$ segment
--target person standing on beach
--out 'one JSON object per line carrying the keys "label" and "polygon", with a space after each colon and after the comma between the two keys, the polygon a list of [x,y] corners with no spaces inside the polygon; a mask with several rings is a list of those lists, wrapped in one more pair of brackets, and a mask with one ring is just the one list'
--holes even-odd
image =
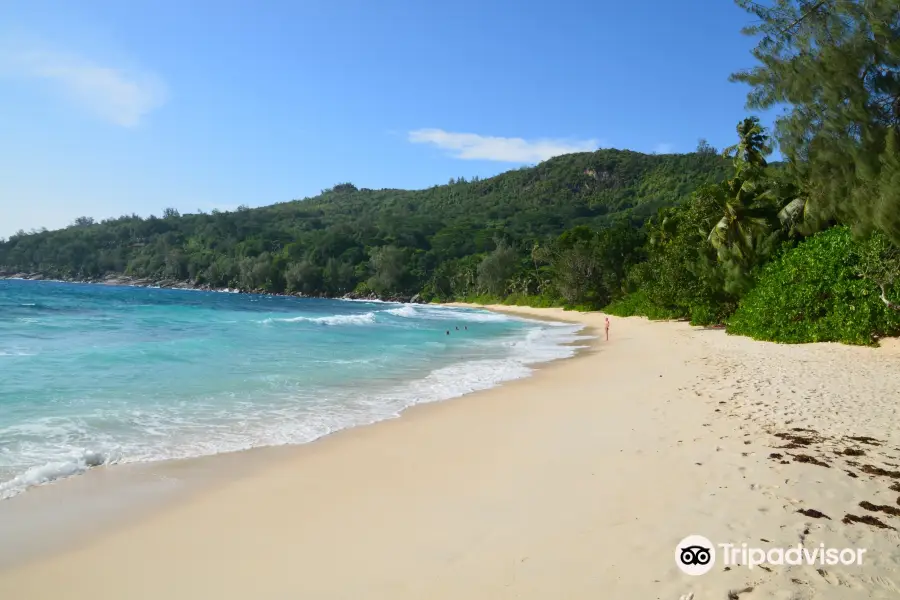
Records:
{"label": "person standing on beach", "polygon": [[609,334],[610,322],[608,317],[605,317],[605,329],[606,341],[610,340],[609,339]]}

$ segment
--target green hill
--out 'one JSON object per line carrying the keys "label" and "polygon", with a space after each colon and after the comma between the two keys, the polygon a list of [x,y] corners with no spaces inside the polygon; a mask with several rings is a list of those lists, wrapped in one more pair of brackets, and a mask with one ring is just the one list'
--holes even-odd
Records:
{"label": "green hill", "polygon": [[125,216],[96,223],[88,217],[63,230],[27,234],[20,232],[0,245],[0,273],[30,272],[56,278],[94,280],[115,274],[154,280],[186,281],[193,285],[318,295],[340,295],[356,289],[375,289],[380,295],[410,295],[424,289],[439,271],[471,269],[500,243],[523,262],[535,244],[549,240],[578,225],[598,229],[626,218],[638,226],[661,207],[678,203],[703,183],[722,181],[731,165],[712,151],[673,155],[647,155],[630,151],[602,150],[556,157],[533,167],[510,171],[488,179],[468,181],[460,180],[418,191],[358,189],[351,184],[341,184],[313,198],[224,213],[181,215],[170,209],[161,217]]}

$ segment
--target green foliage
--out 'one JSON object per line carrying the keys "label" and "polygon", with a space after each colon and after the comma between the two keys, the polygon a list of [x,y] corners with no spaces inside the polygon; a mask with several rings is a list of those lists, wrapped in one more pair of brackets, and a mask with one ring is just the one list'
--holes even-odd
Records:
{"label": "green foliage", "polygon": [[736,334],[747,335],[756,339],[795,343],[827,341],[837,341],[854,344],[872,344],[876,337],[900,334],[900,312],[889,310],[879,297],[876,284],[861,275],[865,256],[877,240],[856,241],[847,227],[837,227],[813,236],[783,254],[764,268],[755,288],[743,298],[737,311],[728,321],[728,332]]}
{"label": "green foliage", "polygon": [[695,325],[721,324],[733,313],[740,298],[752,288],[759,269],[785,241],[798,234],[799,229],[794,218],[779,219],[780,210],[798,195],[796,186],[784,179],[783,170],[769,166],[765,158],[770,152],[767,135],[756,117],[742,120],[737,127],[738,143],[724,151],[724,156],[732,159],[734,176],[721,183],[702,186],[684,203],[662,210],[647,226],[650,242],[646,250],[647,260],[633,267],[628,274],[626,288],[641,293],[610,309],[622,314],[687,318]]}
{"label": "green foliage", "polygon": [[550,296],[541,296],[518,294],[512,294],[503,299],[502,303],[505,305],[524,306],[539,308],[552,307],[557,307],[562,306],[561,300]]}
{"label": "green foliage", "polygon": [[721,323],[735,308],[737,297],[728,291],[726,283],[728,273],[718,264],[716,251],[708,241],[708,233],[720,217],[723,191],[721,186],[709,185],[700,189],[684,204],[664,210],[647,225],[649,240],[647,248],[647,261],[632,268],[628,274],[628,287],[632,290],[640,290],[646,299],[642,313],[647,316],[664,314],[666,318],[688,318],[697,324]]}
{"label": "green foliage", "polygon": [[458,301],[485,306],[492,305],[525,306],[538,308],[553,307],[563,307],[562,301],[548,296],[533,296],[518,294],[513,294],[506,296],[500,296],[488,294],[479,294],[460,298]]}
{"label": "green foliage", "polygon": [[900,284],[900,248],[891,243],[887,236],[876,232],[870,238],[860,251],[860,257],[859,274],[879,288],[881,301],[894,310],[900,310],[900,300],[892,300],[888,295],[888,291],[896,288],[897,284]]}
{"label": "green foliage", "polygon": [[389,294],[393,292],[399,292],[406,291],[408,270],[408,253],[406,249],[397,248],[393,244],[372,249],[370,253],[370,264],[373,275],[368,281],[368,288],[378,294]]}
{"label": "green foliage", "polygon": [[[67,229],[50,232],[18,233],[0,244],[0,272],[36,272],[59,278],[93,279],[122,273],[141,278],[186,280],[198,285],[331,296],[353,292],[361,282],[380,295],[411,295],[419,290],[425,298],[447,300],[487,292],[503,295],[554,297],[552,264],[536,261],[531,249],[549,244],[573,226],[600,232],[618,221],[638,226],[659,208],[679,202],[705,181],[721,181],[731,169],[725,160],[709,153],[656,156],[627,151],[603,150],[557,157],[530,168],[517,169],[485,180],[456,179],[450,184],[417,191],[359,189],[349,183],[340,183],[317,197],[254,209],[243,206],[236,211],[181,215],[168,208],[162,218],[126,216],[97,223],[86,216]],[[585,292],[574,299],[595,301],[615,295],[622,268],[606,260],[599,291]],[[494,239],[504,239],[502,251]]]}
{"label": "green foliage", "polygon": [[477,281],[480,288],[495,296],[506,296],[511,279],[519,269],[520,258],[516,251],[504,242],[500,241],[494,251],[484,257],[477,269],[478,274]]}
{"label": "green foliage", "polygon": [[604,308],[604,312],[611,315],[623,317],[636,316],[643,316],[653,320],[671,320],[680,318],[681,316],[678,312],[660,307],[649,299],[645,291],[637,291],[629,294]]}
{"label": "green foliage", "polygon": [[776,188],[765,170],[767,165],[765,157],[771,153],[767,136],[757,117],[751,117],[743,120],[737,127],[739,142],[725,151],[725,155],[733,157],[735,175],[721,186],[721,191],[710,195],[718,201],[723,216],[710,231],[708,240],[716,250],[719,261],[730,271],[740,275],[729,279],[729,289],[738,295],[749,287],[751,283],[744,275],[750,273],[767,258],[780,234],[777,213],[782,203],[773,195]]}
{"label": "green foliage", "polygon": [[[311,295],[317,290],[321,288],[323,280],[322,270],[316,265],[310,261],[304,259],[289,265],[285,273],[286,291],[293,293],[298,293],[306,295]],[[225,277],[220,277],[219,280],[225,279]]]}
{"label": "green foliage", "polygon": [[598,308],[623,295],[627,270],[643,258],[644,233],[625,221],[620,220],[611,226],[596,231],[584,226],[578,226],[564,233],[535,254],[535,260],[545,260],[550,266],[546,272],[556,294],[569,305],[580,305]]}
{"label": "green foliage", "polygon": [[900,5],[894,0],[837,1],[781,0],[765,3],[752,0],[737,0],[737,4],[755,16],[754,23],[744,32],[759,39],[753,54],[759,63],[754,67],[735,74],[732,79],[751,85],[748,103],[751,108],[767,109],[786,104],[790,108],[777,120],[776,137],[795,180],[803,186],[804,210],[814,229],[826,226],[835,218],[863,233],[879,229],[900,245],[900,187],[895,166],[900,159],[896,142],[889,139],[900,125]]}

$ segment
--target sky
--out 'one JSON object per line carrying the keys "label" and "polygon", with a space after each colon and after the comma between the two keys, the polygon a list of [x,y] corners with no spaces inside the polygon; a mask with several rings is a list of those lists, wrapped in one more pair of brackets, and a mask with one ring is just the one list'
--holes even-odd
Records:
{"label": "sky", "polygon": [[753,40],[739,34],[752,18],[726,0],[645,0],[630,2],[603,0],[456,0],[447,3],[416,0],[111,0],[5,0],[0,3],[0,238],[22,229],[64,227],[83,214],[99,219],[135,213],[148,217],[172,206],[184,213],[252,207],[312,196],[338,183],[351,182],[360,187],[417,189],[445,183],[452,177],[487,177],[561,154],[610,147],[662,153],[692,151],[702,137],[719,149],[734,143],[736,123],[745,116],[746,87],[727,81],[731,72],[753,66]]}

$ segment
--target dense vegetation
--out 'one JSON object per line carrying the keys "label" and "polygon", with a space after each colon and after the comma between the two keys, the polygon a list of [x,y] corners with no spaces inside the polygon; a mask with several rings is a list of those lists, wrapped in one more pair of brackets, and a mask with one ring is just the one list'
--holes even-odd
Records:
{"label": "dense vegetation", "polygon": [[[201,285],[308,294],[420,295],[427,300],[459,299],[600,308],[615,314],[688,319],[697,324],[727,324],[732,333],[785,342],[833,340],[863,344],[900,332],[900,9],[896,0],[736,0],[754,19],[744,33],[756,37],[755,66],[732,77],[750,86],[749,109],[785,108],[771,137],[753,116],[738,123],[735,144],[720,155],[703,141],[692,154],[656,156],[611,150],[569,155],[482,181],[457,180],[422,191],[362,190],[343,183],[315,198],[233,213],[181,216],[170,210],[160,218],[123,217],[96,224],[86,217],[60,232],[19,233],[0,245],[0,271],[35,271],[59,277],[94,278],[110,273],[188,281]],[[776,143],[785,160],[776,166],[766,162]]]}
{"label": "dense vegetation", "polygon": [[719,186],[705,187],[684,204],[662,211],[649,225],[648,261],[629,271],[633,294],[609,307],[614,313],[687,317],[696,323],[727,323],[730,331],[764,339],[791,342],[835,340],[851,343],[870,343],[879,336],[898,334],[900,247],[900,5],[894,0],[819,1],[777,0],[766,5],[748,0],[736,1],[756,18],[745,33],[759,38],[754,53],[758,66],[735,74],[732,79],[751,85],[748,106],[762,110],[782,105],[790,107],[777,119],[774,138],[786,160],[783,168],[774,171],[766,166],[770,140],[754,118],[738,125],[739,144],[728,152],[735,160],[735,176]]}
{"label": "dense vegetation", "polygon": [[757,284],[741,301],[740,307],[729,321],[729,331],[762,339],[777,339],[788,342],[821,341],[838,341],[863,344],[871,342],[871,334],[900,331],[900,312],[887,310],[870,282],[859,276],[871,242],[862,244],[855,241],[846,227],[835,227],[819,233],[802,242],[793,250],[782,254],[763,269]]}
{"label": "dense vegetation", "polygon": [[[454,180],[448,184],[418,191],[358,189],[350,184],[338,185],[315,198],[225,213],[181,215],[170,209],[160,218],[128,216],[97,223],[85,216],[66,230],[16,234],[0,246],[0,268],[7,272],[32,271],[60,278],[93,279],[114,273],[154,279],[188,280],[198,285],[314,295],[340,295],[353,291],[387,296],[420,293],[429,299],[446,299],[484,294],[536,296],[546,292],[548,279],[557,278],[561,298],[577,303],[604,304],[612,295],[628,265],[616,253],[629,253],[644,243],[639,225],[660,207],[678,203],[704,182],[724,179],[730,166],[705,144],[695,154],[659,156],[612,150],[567,155],[481,181]],[[610,245],[601,269],[578,261],[583,254],[604,243]],[[555,271],[547,266],[555,259],[568,261],[573,270]]]}

